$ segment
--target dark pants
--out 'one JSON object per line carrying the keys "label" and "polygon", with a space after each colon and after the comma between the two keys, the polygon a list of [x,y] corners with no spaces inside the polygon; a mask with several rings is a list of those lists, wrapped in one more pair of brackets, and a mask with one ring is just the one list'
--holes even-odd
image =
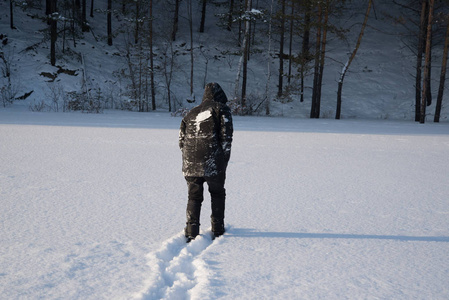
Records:
{"label": "dark pants", "polygon": [[201,206],[204,199],[204,183],[207,182],[208,186],[208,190],[211,196],[211,211],[212,209],[211,220],[212,229],[213,233],[224,234],[224,221],[225,201],[226,195],[224,186],[225,182],[225,173],[220,174],[220,175],[212,177],[185,177],[188,188],[188,200],[186,212],[187,220],[185,231],[185,235],[194,237],[199,234]]}

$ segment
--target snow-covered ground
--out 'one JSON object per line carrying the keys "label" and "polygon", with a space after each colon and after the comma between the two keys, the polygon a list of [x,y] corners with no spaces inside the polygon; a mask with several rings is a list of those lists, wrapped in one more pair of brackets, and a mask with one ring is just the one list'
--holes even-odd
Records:
{"label": "snow-covered ground", "polygon": [[0,299],[341,299],[449,299],[449,128],[447,124],[421,124],[400,121],[318,120],[284,118],[236,117],[234,142],[227,180],[226,235],[213,241],[208,237],[210,206],[207,196],[202,211],[202,236],[186,245],[182,233],[185,220],[186,186],[181,171],[181,154],[177,145],[179,118],[170,117],[166,112],[145,114],[108,111],[100,115],[72,113],[39,113],[10,109],[0,111]]}

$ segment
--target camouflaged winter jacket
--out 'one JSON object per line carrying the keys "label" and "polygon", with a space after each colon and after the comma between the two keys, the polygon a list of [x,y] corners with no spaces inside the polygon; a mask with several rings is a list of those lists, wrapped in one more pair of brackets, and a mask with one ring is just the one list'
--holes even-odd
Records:
{"label": "camouflaged winter jacket", "polygon": [[195,177],[212,177],[225,172],[230,158],[233,130],[232,116],[229,108],[226,104],[227,98],[224,92],[217,83],[210,83],[206,85],[202,103],[194,108],[182,119],[179,136],[179,146],[182,151],[183,163],[183,172],[184,176]]}

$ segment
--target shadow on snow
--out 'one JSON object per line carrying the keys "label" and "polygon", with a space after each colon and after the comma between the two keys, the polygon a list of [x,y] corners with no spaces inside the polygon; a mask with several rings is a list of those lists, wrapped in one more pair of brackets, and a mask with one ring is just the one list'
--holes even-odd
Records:
{"label": "shadow on snow", "polygon": [[273,232],[257,231],[256,229],[246,228],[233,228],[225,235],[231,237],[256,238],[282,238],[305,239],[362,239],[385,240],[429,242],[449,242],[449,237],[445,236],[413,236],[391,235],[374,235],[352,234],[324,233],[306,233],[284,232]]}

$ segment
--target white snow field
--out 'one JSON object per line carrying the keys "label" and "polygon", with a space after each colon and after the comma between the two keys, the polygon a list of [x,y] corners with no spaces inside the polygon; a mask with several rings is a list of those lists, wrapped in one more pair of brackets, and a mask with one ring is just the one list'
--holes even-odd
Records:
{"label": "white snow field", "polygon": [[100,115],[35,113],[10,109],[0,111],[0,299],[449,299],[449,127],[447,123],[422,125],[412,122],[390,121],[324,120],[251,117],[235,117],[235,137],[227,178],[226,234],[212,242],[209,231],[210,197],[206,196],[202,214],[202,235],[187,245],[183,237],[186,199],[186,186],[181,170],[181,155],[177,143],[180,118],[170,117],[168,113],[145,114],[110,111]]}

